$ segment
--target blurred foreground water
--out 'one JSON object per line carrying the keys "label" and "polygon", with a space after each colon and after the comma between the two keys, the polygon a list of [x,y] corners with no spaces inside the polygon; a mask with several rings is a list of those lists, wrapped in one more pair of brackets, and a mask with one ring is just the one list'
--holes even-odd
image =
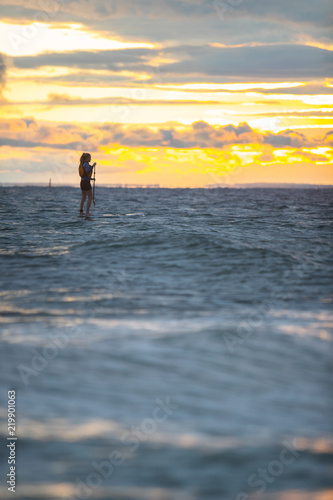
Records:
{"label": "blurred foreground water", "polygon": [[[77,216],[80,194],[76,188],[1,187],[1,201],[1,388],[1,498],[32,499],[60,499],[245,500],[252,499],[289,500],[332,499],[333,483],[330,473],[333,454],[331,390],[332,384],[332,190],[248,189],[98,189],[95,213],[123,214],[141,211],[145,216],[87,220]],[[17,390],[17,494],[7,492],[7,390]]]}

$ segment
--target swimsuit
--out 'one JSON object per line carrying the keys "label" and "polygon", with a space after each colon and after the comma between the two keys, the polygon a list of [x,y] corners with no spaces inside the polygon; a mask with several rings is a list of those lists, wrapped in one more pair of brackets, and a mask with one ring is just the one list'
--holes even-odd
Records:
{"label": "swimsuit", "polygon": [[[87,174],[87,176],[82,176],[80,186],[82,191],[90,191],[91,189],[90,178]],[[90,167],[89,163],[84,163],[83,166],[84,170],[88,173],[92,172],[93,167]]]}

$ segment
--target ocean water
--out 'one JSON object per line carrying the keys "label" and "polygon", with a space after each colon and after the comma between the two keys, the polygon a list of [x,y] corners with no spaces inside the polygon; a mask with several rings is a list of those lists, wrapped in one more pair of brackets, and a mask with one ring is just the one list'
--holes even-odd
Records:
{"label": "ocean water", "polygon": [[[224,500],[268,499],[273,500],[328,500],[333,494],[332,466],[333,450],[332,415],[332,229],[332,189],[145,189],[97,188],[95,214],[141,213],[145,216],[87,219],[77,216],[81,192],[76,188],[45,187],[0,187],[1,233],[0,257],[1,295],[1,478],[0,497],[21,499]],[[16,494],[7,491],[7,391],[16,390],[17,417]]]}

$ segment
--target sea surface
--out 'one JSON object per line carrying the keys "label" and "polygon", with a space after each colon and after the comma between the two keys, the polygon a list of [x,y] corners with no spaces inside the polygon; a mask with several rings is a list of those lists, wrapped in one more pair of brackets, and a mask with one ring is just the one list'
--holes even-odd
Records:
{"label": "sea surface", "polygon": [[[1,373],[0,413],[1,421],[1,498],[29,499],[188,500],[328,500],[333,495],[332,360],[332,266],[332,225],[333,189],[134,189],[97,187],[95,215],[141,213],[145,216],[84,219],[78,216],[80,189],[72,187],[0,187]],[[7,491],[7,393],[16,390],[16,494]]]}

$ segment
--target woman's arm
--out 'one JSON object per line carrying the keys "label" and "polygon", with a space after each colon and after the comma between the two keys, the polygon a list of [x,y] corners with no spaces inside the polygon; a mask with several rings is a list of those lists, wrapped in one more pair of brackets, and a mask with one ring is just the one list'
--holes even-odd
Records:
{"label": "woman's arm", "polygon": [[90,165],[87,161],[83,166],[85,171],[87,175],[87,176],[91,176],[93,171],[93,169],[96,164],[95,162],[93,165]]}

